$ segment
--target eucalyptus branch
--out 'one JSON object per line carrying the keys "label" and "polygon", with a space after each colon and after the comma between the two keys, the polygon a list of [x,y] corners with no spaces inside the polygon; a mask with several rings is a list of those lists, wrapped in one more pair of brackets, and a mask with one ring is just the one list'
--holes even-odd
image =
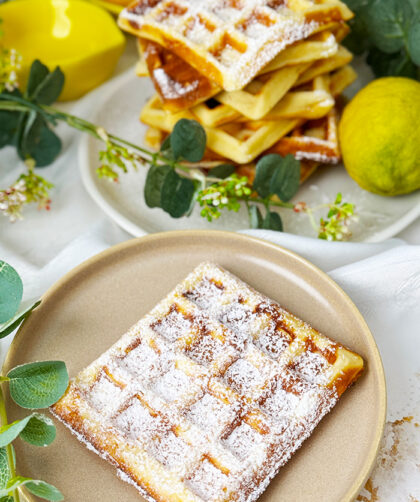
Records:
{"label": "eucalyptus branch", "polygon": [[[145,201],[148,206],[160,208],[175,218],[189,216],[195,203],[201,207],[201,215],[209,221],[219,218],[223,210],[238,211],[243,203],[247,206],[251,228],[283,230],[282,218],[275,208],[305,213],[320,238],[340,240],[350,236],[348,225],[354,214],[353,205],[337,202],[321,207],[329,210],[328,216],[317,223],[314,214],[321,208],[309,208],[303,203],[296,204],[289,201],[298,193],[300,179],[300,163],[291,154],[285,157],[275,154],[269,154],[261,157],[255,165],[255,180],[236,174],[235,166],[223,164],[210,169],[209,163],[203,160],[207,141],[205,129],[197,121],[184,119],[179,120],[158,151],[151,150],[112,134],[94,123],[51,106],[60,94],[64,81],[64,76],[58,67],[52,73],[38,60],[32,64],[27,88],[24,94],[17,90],[11,92],[5,88],[0,94],[0,114],[6,114],[11,125],[4,135],[3,145],[10,144],[16,146],[19,154],[23,160],[31,158],[36,166],[49,165],[60,152],[61,142],[49,126],[62,122],[73,128],[90,135],[105,144],[99,155],[100,164],[97,170],[98,177],[118,182],[120,174],[138,170],[139,166],[146,166],[148,170],[144,190]],[[32,202],[48,209],[50,202],[48,193],[52,185],[34,173],[31,167],[27,175],[23,175],[9,188],[0,192],[0,210],[13,221],[21,217],[22,205]]]}
{"label": "eucalyptus branch", "polygon": [[[67,389],[69,378],[65,363],[61,361],[44,361],[20,365],[10,369],[6,375],[0,375],[0,501],[5,502],[20,502],[19,490],[23,487],[32,494],[52,502],[61,502],[64,498],[58,489],[44,481],[21,476],[16,473],[16,462],[13,441],[21,440],[34,446],[45,447],[54,441],[56,434],[56,429],[52,420],[47,416],[41,413],[32,411],[23,418],[9,423],[7,413],[4,393],[7,385],[10,398],[15,404],[26,410],[44,409],[57,402]],[[40,301],[27,308],[23,312],[19,312],[23,293],[23,283],[16,270],[7,263],[0,260],[0,297],[7,298],[7,302],[3,302],[0,312],[0,339],[13,333],[38,305]]]}
{"label": "eucalyptus branch", "polygon": [[[6,446],[7,464],[9,475],[11,479],[16,477],[15,461],[14,456],[13,448],[11,443]],[[8,420],[3,390],[2,389],[2,383],[0,383],[0,419],[1,427],[8,426]],[[18,489],[12,491],[13,502],[20,502],[20,498]]]}

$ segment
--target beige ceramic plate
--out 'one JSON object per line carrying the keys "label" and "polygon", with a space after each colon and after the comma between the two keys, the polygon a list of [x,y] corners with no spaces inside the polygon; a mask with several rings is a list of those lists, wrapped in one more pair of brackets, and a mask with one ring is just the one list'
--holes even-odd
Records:
{"label": "beige ceramic plate", "polygon": [[[72,377],[115,342],[125,330],[146,313],[201,261],[211,260],[230,270],[258,290],[274,299],[324,333],[361,354],[366,362],[366,371],[356,385],[345,394],[332,413],[325,418],[312,436],[280,472],[260,500],[266,502],[346,502],[354,499],[368,476],[374,461],[382,434],[385,416],[386,396],[382,364],[373,337],[356,307],[337,285],[322,272],[298,256],[267,242],[232,233],[196,231],[156,234],[127,242],[112,248],[87,261],[68,274],[46,293],[40,306],[23,325],[13,343],[5,364],[5,371],[18,364],[35,360],[58,359],[65,361]],[[66,502],[138,502],[143,500],[135,489],[118,479],[113,468],[83,446],[59,422],[57,439],[49,448],[41,449],[16,441],[19,473],[51,482],[63,491]],[[10,417],[14,419],[24,414],[9,402]]]}

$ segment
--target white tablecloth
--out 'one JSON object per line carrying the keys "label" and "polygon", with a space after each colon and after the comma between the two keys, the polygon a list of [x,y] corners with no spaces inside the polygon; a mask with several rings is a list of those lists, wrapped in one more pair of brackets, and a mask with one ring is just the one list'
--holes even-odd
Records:
{"label": "white tablecloth", "polygon": [[[268,231],[247,231],[246,233],[270,240],[299,253],[327,272],[349,294],[361,311],[373,332],[383,358],[388,388],[388,419],[384,440],[375,470],[358,500],[388,502],[413,502],[420,499],[420,239],[420,221],[413,224],[395,239],[379,244],[331,243]],[[53,165],[43,170],[44,175],[55,184],[52,209],[49,213],[28,208],[23,221],[13,224],[0,216],[0,258],[8,262],[18,270],[24,281],[24,297],[27,302],[38,297],[63,274],[90,256],[130,237],[106,217],[91,200],[83,188],[78,171],[77,150],[79,134],[60,126],[59,133],[64,142],[63,152]],[[0,152],[0,187],[8,186],[24,168],[10,148]],[[81,112],[87,117],[102,93],[98,91],[72,106],[74,112]],[[1,355],[3,359],[11,338],[1,341]],[[133,60],[130,54],[120,64],[121,71]]]}

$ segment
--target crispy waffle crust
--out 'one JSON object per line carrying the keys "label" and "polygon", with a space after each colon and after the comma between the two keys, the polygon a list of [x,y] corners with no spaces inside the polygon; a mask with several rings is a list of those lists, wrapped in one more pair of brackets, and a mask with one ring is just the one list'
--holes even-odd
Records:
{"label": "crispy waffle crust", "polygon": [[119,23],[121,27],[139,37],[151,40],[172,51],[204,75],[227,91],[240,90],[254,78],[262,68],[275,58],[285,47],[310,35],[326,28],[335,23],[344,21],[353,17],[351,12],[342,2],[335,0],[243,0],[154,0],[136,0],[119,16]]}
{"label": "crispy waffle crust", "polygon": [[[315,77],[313,81],[287,93],[263,120],[251,121],[232,108],[217,101],[217,96],[211,100],[216,106],[208,102],[197,105],[191,109],[175,113],[171,113],[163,108],[162,102],[157,95],[151,98],[142,109],[140,118],[145,124],[170,134],[177,120],[183,118],[199,120],[206,131],[208,148],[222,157],[230,159],[239,164],[248,164],[269,150],[285,155],[289,153],[295,154],[297,158],[334,164],[340,160],[337,132],[338,114],[334,99],[355,77],[355,73],[348,65],[331,74]],[[313,120],[306,120],[313,116]]]}
{"label": "crispy waffle crust", "polygon": [[364,366],[361,357],[321,334],[217,265],[202,263],[159,304],[133,327],[112,347],[73,379],[65,395],[51,410],[82,442],[116,466],[123,480],[131,482],[149,501],[255,501],[277,472],[312,432],[324,415],[330,411],[346,388],[358,378]]}

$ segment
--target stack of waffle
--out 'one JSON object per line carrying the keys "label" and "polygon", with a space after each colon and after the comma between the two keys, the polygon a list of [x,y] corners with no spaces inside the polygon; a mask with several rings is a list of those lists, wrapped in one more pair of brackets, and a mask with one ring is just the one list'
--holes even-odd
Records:
{"label": "stack of waffle", "polygon": [[252,169],[259,157],[267,153],[292,154],[302,162],[302,181],[321,163],[337,163],[340,159],[337,137],[338,106],[336,100],[339,95],[357,76],[348,64],[353,57],[340,43],[349,30],[345,22],[353,16],[350,10],[338,0],[179,0],[137,0],[121,13],[119,23],[122,28],[138,37],[140,59],[137,68],[138,75],[151,77],[157,93],[143,107],[140,118],[149,128],[145,140],[151,147],[158,148],[180,118],[196,119],[207,132],[207,149],[204,160],[208,166],[222,162],[238,163],[240,171],[252,176]]}

